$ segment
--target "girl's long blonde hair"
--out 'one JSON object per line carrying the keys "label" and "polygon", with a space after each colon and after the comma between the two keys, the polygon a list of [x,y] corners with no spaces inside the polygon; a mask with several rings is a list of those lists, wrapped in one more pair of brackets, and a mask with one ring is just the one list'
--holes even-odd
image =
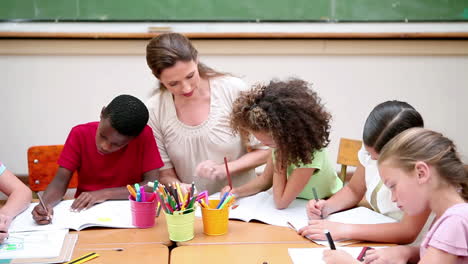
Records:
{"label": "girl's long blonde hair", "polygon": [[422,161],[434,167],[444,182],[455,187],[459,190],[462,197],[465,201],[468,201],[468,171],[461,160],[454,144],[451,140],[439,133],[427,129],[419,128],[411,128],[401,133],[385,145],[379,157],[378,164],[388,161],[393,165],[406,171],[414,170],[416,162]]}

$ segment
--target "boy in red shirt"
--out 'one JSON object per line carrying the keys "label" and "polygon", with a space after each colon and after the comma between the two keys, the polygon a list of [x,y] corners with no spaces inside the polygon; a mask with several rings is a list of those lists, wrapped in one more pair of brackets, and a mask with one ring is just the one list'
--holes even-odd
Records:
{"label": "boy in red shirt", "polygon": [[93,122],[75,126],[71,131],[65,143],[64,148],[58,161],[59,167],[53,180],[49,185],[42,197],[47,208],[47,212],[39,205],[32,210],[33,219],[39,224],[49,224],[52,219],[53,212],[52,208],[59,203],[65,193],[74,171],[78,170],[78,186],[71,209],[79,211],[92,206],[97,203],[112,199],[127,199],[128,195],[126,185],[136,183],[145,184],[156,179],[157,171],[163,164],[151,128],[147,124],[149,116],[146,106],[138,99],[129,95],[120,95],[115,98],[101,111],[100,122]]}

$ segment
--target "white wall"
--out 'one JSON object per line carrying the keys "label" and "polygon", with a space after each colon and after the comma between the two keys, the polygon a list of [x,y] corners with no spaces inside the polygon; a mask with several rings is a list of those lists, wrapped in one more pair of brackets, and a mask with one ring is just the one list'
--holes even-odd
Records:
{"label": "white wall", "polygon": [[[466,137],[468,109],[468,42],[460,42],[452,48],[445,42],[421,42],[417,45],[399,41],[400,52],[395,52],[392,42],[376,50],[375,42],[362,41],[351,43],[336,41],[310,41],[290,42],[292,49],[287,49],[288,45],[280,41],[269,40],[253,43],[271,51],[255,53],[258,49],[249,50],[249,41],[228,41],[214,47],[210,41],[195,42],[200,49],[202,61],[217,69],[235,74],[244,78],[248,83],[292,76],[303,78],[311,82],[333,115],[333,120],[330,150],[332,157],[336,157],[339,138],[346,137],[360,139],[365,118],[375,105],[385,100],[396,99],[407,101],[421,112],[429,128],[443,132],[457,143],[465,161],[468,162],[468,137]],[[106,42],[106,49],[113,52],[97,52],[103,44],[98,41],[72,45],[87,47],[79,52],[73,49],[56,51],[47,42],[20,40],[10,41],[0,40],[0,160],[11,170],[17,174],[27,174],[26,152],[28,147],[34,145],[63,144],[71,127],[77,124],[98,119],[101,108],[119,93],[130,93],[145,101],[156,83],[146,65],[144,54],[145,41],[137,41],[121,52],[119,47],[123,41]],[[424,43],[429,43],[431,52],[421,53],[417,47],[428,50]],[[239,52],[232,52],[240,42],[245,50]],[[330,53],[332,45],[341,47]],[[13,49],[22,46],[30,47],[25,49]],[[414,50],[417,55],[413,55],[407,50]]]}

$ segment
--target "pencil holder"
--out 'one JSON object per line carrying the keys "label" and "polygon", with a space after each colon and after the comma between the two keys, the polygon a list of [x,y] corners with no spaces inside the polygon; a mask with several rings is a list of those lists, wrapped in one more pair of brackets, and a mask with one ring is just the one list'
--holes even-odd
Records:
{"label": "pencil holder", "polygon": [[228,230],[229,206],[226,206],[222,209],[212,209],[216,208],[220,201],[221,200],[209,200],[209,208],[201,207],[204,233],[207,235],[222,235],[226,234]]}
{"label": "pencil holder", "polygon": [[[148,228],[153,227],[155,223],[156,209],[156,203],[155,199],[150,202],[139,202],[135,201],[133,197],[130,194],[129,198],[131,207],[132,217],[132,224],[139,228]],[[146,193],[147,197],[150,197],[151,193]]]}
{"label": "pencil holder", "polygon": [[177,242],[181,242],[186,241],[193,239],[194,235],[195,210],[192,209],[190,213],[182,214],[175,212],[175,214],[169,214],[165,212],[167,226],[170,240]]}

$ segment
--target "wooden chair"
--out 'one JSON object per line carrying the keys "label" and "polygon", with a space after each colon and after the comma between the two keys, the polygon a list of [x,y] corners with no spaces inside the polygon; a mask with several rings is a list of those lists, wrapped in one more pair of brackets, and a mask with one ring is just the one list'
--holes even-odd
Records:
{"label": "wooden chair", "polygon": [[[31,190],[36,194],[40,191],[44,191],[48,185],[53,179],[59,166],[57,162],[63,148],[63,145],[48,145],[46,146],[33,146],[28,149],[28,155],[29,185]],[[78,184],[77,172],[76,171],[73,175],[68,187],[69,188],[76,188]]]}
{"label": "wooden chair", "polygon": [[362,146],[362,141],[344,138],[341,138],[340,141],[337,160],[337,163],[341,165],[341,170],[339,176],[343,183],[345,182],[347,174],[346,169],[347,171],[347,166],[351,166],[356,167],[360,164],[358,157],[358,152]]}

